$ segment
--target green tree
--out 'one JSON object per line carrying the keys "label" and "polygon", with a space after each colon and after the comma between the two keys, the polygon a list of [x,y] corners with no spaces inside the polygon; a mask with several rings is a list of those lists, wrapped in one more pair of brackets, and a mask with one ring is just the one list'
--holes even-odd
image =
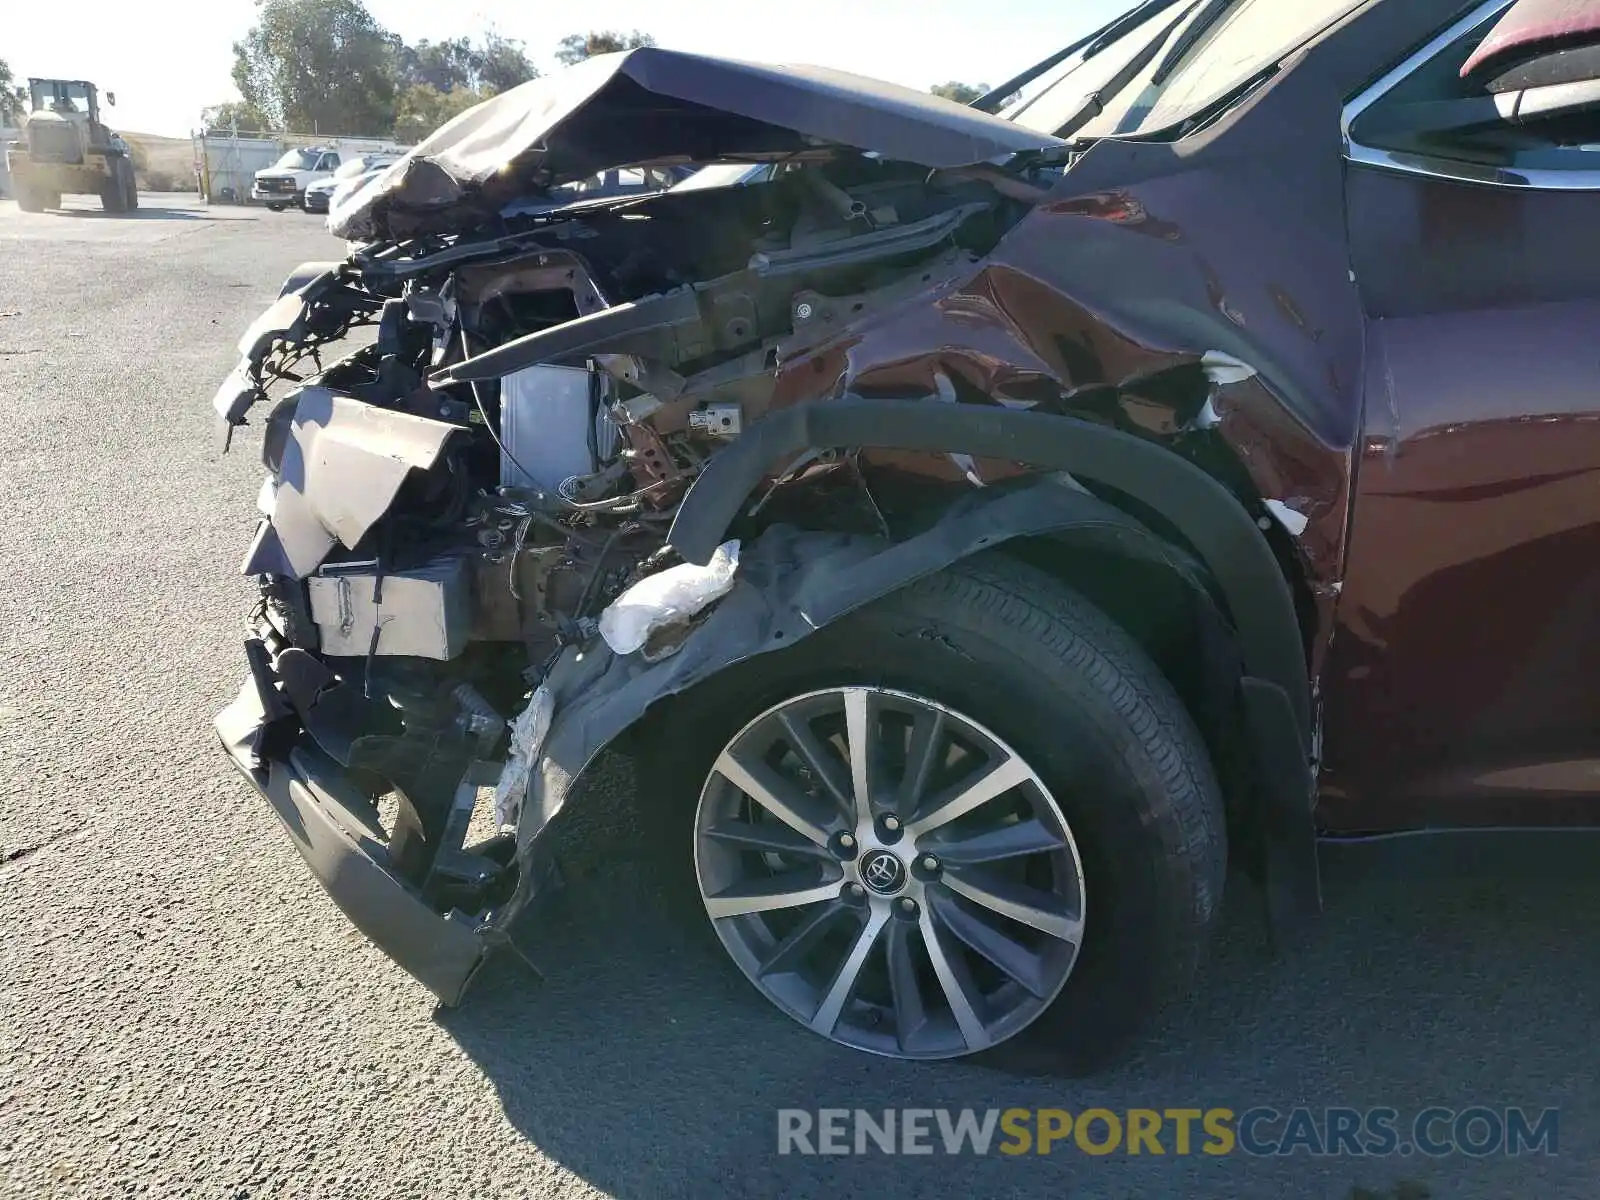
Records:
{"label": "green tree", "polygon": [[463,90],[488,96],[507,90],[538,76],[539,72],[527,56],[523,43],[489,31],[476,43],[465,37],[443,42],[422,41],[411,47],[391,34],[395,76],[401,93],[413,86],[422,85],[442,94]]}
{"label": "green tree", "polygon": [[424,39],[413,46],[405,44],[397,35],[389,35],[392,41],[397,84],[402,90],[413,85],[424,85],[442,93],[449,93],[459,88],[470,90],[476,88],[482,65],[482,56],[467,37],[435,42]]}
{"label": "green tree", "polygon": [[275,132],[279,128],[270,115],[246,101],[228,101],[202,109],[202,120],[205,128],[223,130],[234,129],[253,132]]}
{"label": "green tree", "polygon": [[19,123],[25,108],[23,100],[26,91],[14,82],[11,68],[5,60],[0,60],[0,125],[15,125]]}
{"label": "green tree", "polygon": [[451,119],[482,101],[486,97],[481,93],[461,86],[446,93],[427,84],[414,84],[402,91],[397,100],[394,127],[394,135],[397,140],[410,143],[419,142]]}
{"label": "green tree", "polygon": [[359,0],[257,0],[257,21],[243,40],[234,45],[233,79],[244,100],[285,129],[297,132],[367,134],[390,130],[394,122],[396,90],[392,39]]}
{"label": "green tree", "polygon": [[479,56],[479,88],[489,94],[497,94],[538,77],[540,73],[527,56],[525,45],[520,41],[505,38],[491,31],[485,34],[477,52]]}
{"label": "green tree", "polygon": [[574,34],[561,39],[555,54],[556,60],[565,65],[571,65],[596,55],[655,45],[655,38],[638,30],[625,33],[613,30],[599,30],[581,34]]}
{"label": "green tree", "polygon": [[966,106],[989,92],[989,85],[982,83],[973,85],[957,81],[950,81],[945,83],[935,85],[928,90],[933,94]]}

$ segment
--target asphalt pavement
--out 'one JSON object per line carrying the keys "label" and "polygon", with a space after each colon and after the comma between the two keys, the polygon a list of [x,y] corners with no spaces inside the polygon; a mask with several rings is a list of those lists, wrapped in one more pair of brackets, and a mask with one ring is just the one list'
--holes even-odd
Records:
{"label": "asphalt pavement", "polygon": [[[492,963],[462,1008],[446,1012],[347,923],[310,877],[277,820],[216,749],[210,718],[237,690],[249,586],[238,574],[259,486],[256,429],[219,456],[208,398],[234,361],[233,341],[298,262],[340,253],[316,217],[199,206],[191,197],[149,196],[136,216],[24,214],[0,200],[0,823],[0,1193],[9,1196],[385,1197],[946,1196],[1492,1197],[1589,1198],[1599,1192],[1600,875],[1596,855],[1578,835],[1552,835],[1530,848],[1509,840],[1408,841],[1327,856],[1325,921],[1277,962],[1265,952],[1254,895],[1235,880],[1217,953],[1189,1001],[1135,1060],[1095,1080],[1018,1080],[963,1065],[905,1065],[839,1051],[769,1009],[732,967],[671,881],[676,847],[641,845],[637,812],[662,800],[620,760],[610,761],[562,836],[570,886],[523,943],[544,979],[512,957]],[[779,1108],[1231,1108],[1560,1108],[1558,1153],[1516,1156],[1088,1155],[1064,1143],[1048,1156],[779,1156]]]}

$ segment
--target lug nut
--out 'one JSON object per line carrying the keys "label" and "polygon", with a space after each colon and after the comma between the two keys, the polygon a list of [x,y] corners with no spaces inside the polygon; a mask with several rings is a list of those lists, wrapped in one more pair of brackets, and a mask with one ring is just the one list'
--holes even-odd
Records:
{"label": "lug nut", "polygon": [[838,836],[838,844],[843,848],[847,850],[853,848],[855,844],[855,839],[851,834],[845,833]]}
{"label": "lug nut", "polygon": [[910,897],[903,897],[899,902],[899,906],[902,912],[908,915],[913,915],[917,913],[918,906],[915,900]]}
{"label": "lug nut", "polygon": [[937,872],[940,868],[940,862],[934,855],[925,855],[922,859],[920,864],[925,871],[930,872]]}
{"label": "lug nut", "polygon": [[883,819],[883,825],[885,829],[892,832],[897,831],[901,828],[901,823],[898,817],[892,815],[886,815]]}
{"label": "lug nut", "polygon": [[860,899],[865,895],[865,889],[858,883],[851,882],[846,884],[844,890],[847,897],[853,900]]}

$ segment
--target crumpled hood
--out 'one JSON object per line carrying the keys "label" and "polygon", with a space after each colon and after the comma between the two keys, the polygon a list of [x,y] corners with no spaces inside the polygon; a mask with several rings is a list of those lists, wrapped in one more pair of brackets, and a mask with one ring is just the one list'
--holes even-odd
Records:
{"label": "crumpled hood", "polygon": [[588,177],[612,167],[662,160],[701,162],[724,158],[783,156],[817,145],[840,145],[932,168],[950,168],[1063,144],[1060,140],[973,109],[898,85],[816,66],[776,66],[649,48],[594,57],[558,73],[531,81],[470,109],[443,126],[390,168],[340,201],[328,220],[331,232],[350,239],[375,239],[471,228],[512,197]]}

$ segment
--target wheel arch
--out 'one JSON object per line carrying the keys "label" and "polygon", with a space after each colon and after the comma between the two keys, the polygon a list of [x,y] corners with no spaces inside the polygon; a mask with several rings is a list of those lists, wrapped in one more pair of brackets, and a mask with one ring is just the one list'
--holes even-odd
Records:
{"label": "wheel arch", "polygon": [[[1294,580],[1247,508],[1230,490],[1199,467],[1160,445],[1076,418],[978,405],[952,405],[850,396],[838,401],[795,406],[764,417],[710,462],[686,495],[668,539],[687,560],[704,563],[734,523],[750,494],[774,464],[807,450],[852,447],[952,452],[1017,461],[1068,474],[1103,511],[1084,511],[1054,524],[1031,513],[1032,528],[1004,527],[957,557],[997,544],[1084,592],[1146,647],[1196,718],[1230,798],[1230,818],[1245,834],[1245,853],[1266,894],[1270,930],[1282,939],[1321,909],[1314,826],[1316,724],[1310,675]],[[1139,608],[1117,597],[1118,584],[1132,584],[1133,593],[1158,581],[1193,640],[1161,639],[1131,617]],[[1158,516],[1167,529],[1159,532],[1094,492],[1098,486]],[[1115,574],[1095,568],[1116,563]]]}
{"label": "wheel arch", "polygon": [[766,416],[710,461],[690,489],[672,525],[668,542],[689,561],[705,563],[733,524],[749,495],[774,464],[807,450],[852,447],[954,452],[1028,463],[1047,470],[1064,471],[1092,488],[1097,484],[1131,498],[1169,523],[1205,570],[1238,633],[1245,672],[1281,689],[1291,709],[1302,748],[1308,757],[1314,740],[1310,678],[1291,580],[1252,516],[1228,489],[1197,466],[1160,446],[1128,434],[1070,417],[976,405],[952,405],[850,396],[838,401],[798,405]]}

